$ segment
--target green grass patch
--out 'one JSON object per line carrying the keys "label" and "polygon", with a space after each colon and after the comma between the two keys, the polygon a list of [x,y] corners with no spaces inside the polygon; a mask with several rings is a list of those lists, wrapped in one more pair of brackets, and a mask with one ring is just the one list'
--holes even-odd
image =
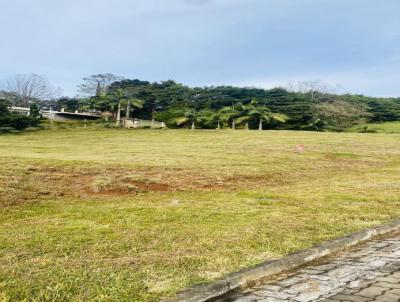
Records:
{"label": "green grass patch", "polygon": [[350,132],[364,132],[369,133],[367,132],[374,133],[387,133],[391,134],[396,133],[396,134],[400,133],[400,122],[396,121],[394,122],[374,123],[369,123],[361,125],[358,125],[349,129]]}
{"label": "green grass patch", "polygon": [[[50,130],[0,137],[0,301],[158,301],[192,285],[211,281],[244,267],[284,255],[329,239],[400,217],[400,135],[344,133],[326,133],[275,131],[199,131],[169,130],[161,131],[97,129]],[[295,152],[298,144],[305,145],[304,152]]]}

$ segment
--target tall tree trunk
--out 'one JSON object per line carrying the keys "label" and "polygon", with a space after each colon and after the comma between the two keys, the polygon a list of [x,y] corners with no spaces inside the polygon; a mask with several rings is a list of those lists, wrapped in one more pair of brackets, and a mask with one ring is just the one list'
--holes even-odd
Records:
{"label": "tall tree trunk", "polygon": [[219,120],[217,124],[217,129],[220,130],[221,129],[220,122]]}
{"label": "tall tree trunk", "polygon": [[194,130],[195,128],[195,124],[194,119],[192,122],[191,129]]}
{"label": "tall tree trunk", "polygon": [[263,123],[262,118],[260,118],[259,125],[259,129],[260,131],[263,130]]}
{"label": "tall tree trunk", "polygon": [[234,119],[235,106],[233,102],[232,103],[232,130],[235,130],[236,129],[235,118]]}
{"label": "tall tree trunk", "polygon": [[125,116],[127,120],[128,119],[130,118],[130,107],[131,103],[130,105],[130,100],[128,100],[126,108],[126,112]]}
{"label": "tall tree trunk", "polygon": [[120,127],[121,113],[121,101],[119,101],[118,104],[117,114],[116,121],[116,127]]}

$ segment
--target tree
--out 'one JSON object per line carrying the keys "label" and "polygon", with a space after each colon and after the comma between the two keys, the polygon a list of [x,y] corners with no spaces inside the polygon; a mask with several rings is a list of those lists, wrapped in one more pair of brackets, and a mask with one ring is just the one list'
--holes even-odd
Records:
{"label": "tree", "polygon": [[127,107],[126,108],[126,113],[125,111],[126,118],[129,118],[131,107],[136,108],[142,108],[144,103],[143,101],[136,98],[132,96],[132,92],[131,94],[128,89],[117,88],[109,93],[105,98],[106,98],[113,103],[116,104],[117,109],[116,120],[116,126],[118,127],[120,126],[121,116],[121,111],[123,103],[125,103]]}
{"label": "tree", "polygon": [[221,124],[223,121],[224,114],[220,111],[210,111],[208,115],[205,116],[207,124],[212,124],[215,128],[215,123],[216,125],[216,129],[220,130],[221,128]]}
{"label": "tree", "polygon": [[295,92],[304,93],[302,94],[307,94],[311,97],[311,101],[315,101],[317,99],[318,95],[318,94],[322,94],[331,93],[334,91],[334,88],[330,85],[320,80],[315,79],[317,80],[310,80],[294,82],[290,82],[289,85],[289,90]]}
{"label": "tree", "polygon": [[246,122],[246,129],[250,129],[248,124],[250,120],[255,119],[258,121],[258,130],[263,130],[263,122],[268,122],[268,123],[272,121],[284,123],[288,120],[287,116],[283,114],[270,112],[272,111],[264,105],[260,105],[256,100],[252,100],[252,102],[244,107],[244,115],[237,119],[237,123]]}
{"label": "tree", "polygon": [[78,86],[78,91],[80,95],[89,97],[94,96],[99,97],[108,93],[108,90],[111,84],[115,83],[114,82],[122,80],[123,78],[115,75],[111,73],[107,73],[103,74],[97,74],[91,75],[82,79],[83,83]]}
{"label": "tree", "polygon": [[8,115],[10,113],[8,108],[10,104],[8,100],[1,98],[0,99],[0,116]]}
{"label": "tree", "polygon": [[31,127],[39,125],[40,120],[36,118],[17,114],[18,113],[9,112],[8,108],[10,104],[8,100],[0,99],[0,131],[8,129],[23,130],[28,127],[33,126]]}
{"label": "tree", "polygon": [[253,100],[251,104],[252,108],[250,109],[249,114],[251,117],[255,118],[259,121],[258,124],[258,130],[263,130],[263,122],[265,122],[269,123],[272,121],[281,123],[285,123],[289,118],[287,115],[280,113],[276,113],[272,112],[269,108],[264,105],[259,105],[256,100]]}
{"label": "tree", "polygon": [[1,85],[2,90],[7,93],[13,105],[18,106],[28,107],[31,103],[42,100],[46,100],[55,98],[60,93],[59,89],[54,88],[47,80],[44,76],[33,74],[25,75],[21,74],[10,77],[2,82]]}
{"label": "tree", "polygon": [[126,99],[126,107],[125,116],[128,120],[130,118],[130,114],[137,108],[143,108],[143,106],[144,102],[141,100],[131,96]]}
{"label": "tree", "polygon": [[207,120],[207,116],[211,113],[208,111],[197,111],[196,109],[188,108],[184,108],[186,109],[181,109],[176,111],[175,114],[180,116],[174,118],[174,122],[179,126],[187,124],[191,125],[191,129],[194,130],[196,127],[196,123],[201,123]]}
{"label": "tree", "polygon": [[39,107],[37,104],[34,103],[30,105],[30,112],[29,116],[32,118],[40,119],[41,117],[41,115]]}
{"label": "tree", "polygon": [[244,107],[242,103],[238,103],[236,104],[232,102],[232,106],[226,106],[220,109],[219,113],[221,114],[221,119],[229,123],[230,121],[232,130],[236,130],[236,120],[241,116],[244,109]]}
{"label": "tree", "polygon": [[63,108],[67,111],[72,112],[79,109],[79,107],[86,101],[83,99],[72,98],[66,97],[62,97],[57,100],[57,106],[59,109]]}
{"label": "tree", "polygon": [[347,128],[361,121],[370,116],[370,113],[368,113],[368,109],[365,105],[359,104],[354,104],[347,102],[336,100],[328,102],[324,102],[316,104],[314,108],[315,112],[315,119],[314,124],[320,127],[318,130],[323,127],[327,129],[336,130],[342,130]]}

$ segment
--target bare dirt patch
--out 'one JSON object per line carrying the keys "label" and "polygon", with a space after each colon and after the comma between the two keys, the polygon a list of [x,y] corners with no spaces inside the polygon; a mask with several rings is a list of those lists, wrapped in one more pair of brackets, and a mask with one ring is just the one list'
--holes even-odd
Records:
{"label": "bare dirt patch", "polygon": [[346,159],[332,158],[328,156],[308,169],[286,169],[270,171],[261,169],[249,171],[243,168],[227,167],[208,169],[197,167],[164,167],[160,166],[140,167],[133,167],[117,165],[95,165],[76,163],[75,162],[66,164],[55,162],[51,164],[38,160],[23,161],[19,159],[9,159],[1,163],[0,174],[0,206],[33,202],[40,200],[69,197],[81,198],[88,197],[104,198],[134,195],[140,193],[154,192],[159,194],[180,191],[215,191],[236,190],[252,188],[261,188],[265,189],[293,184],[304,179],[313,179],[323,172],[326,177],[338,170],[347,171],[352,168],[365,169],[377,163],[366,162],[354,159],[349,155],[338,154]]}
{"label": "bare dirt patch", "polygon": [[[187,169],[165,169],[152,167],[130,168],[125,168],[113,166],[107,167],[79,166],[46,165],[42,163],[18,163],[18,169],[12,168],[13,163],[9,162],[3,168],[3,176],[0,180],[1,190],[5,192],[0,197],[0,204],[4,205],[19,204],[44,199],[66,197],[114,197],[131,195],[150,192],[161,193],[190,190],[207,191],[219,191],[237,187],[256,186],[271,186],[287,182],[288,178],[280,173],[268,175],[241,175],[236,172],[224,171],[196,171],[197,173]],[[6,201],[2,196],[9,196]]]}

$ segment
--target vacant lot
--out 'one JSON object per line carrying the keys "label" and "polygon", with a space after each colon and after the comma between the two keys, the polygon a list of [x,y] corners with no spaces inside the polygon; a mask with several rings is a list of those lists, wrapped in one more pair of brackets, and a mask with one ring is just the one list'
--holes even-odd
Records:
{"label": "vacant lot", "polygon": [[[49,130],[42,132],[0,136],[0,301],[157,301],[193,284],[209,281],[245,266],[255,264],[268,258],[274,258],[337,236],[400,217],[400,134],[323,133],[274,131],[191,131]],[[304,152],[296,152],[296,146],[304,144]]]}

